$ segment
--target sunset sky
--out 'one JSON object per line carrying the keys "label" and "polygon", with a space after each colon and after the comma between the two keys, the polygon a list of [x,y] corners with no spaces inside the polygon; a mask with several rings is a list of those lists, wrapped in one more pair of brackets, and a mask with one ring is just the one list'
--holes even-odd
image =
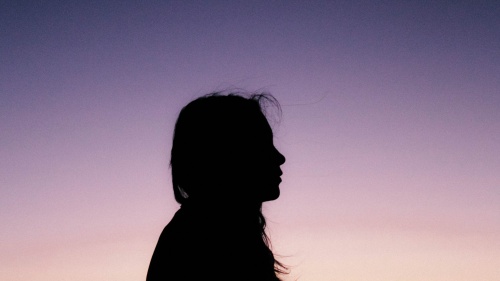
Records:
{"label": "sunset sky", "polygon": [[[276,147],[286,156],[280,199],[263,204],[274,251],[292,271],[284,280],[315,281],[500,281],[500,1],[33,1],[2,1],[0,5],[0,280],[45,281],[63,280],[122,281],[145,280],[148,264],[160,233],[179,206],[173,198],[168,165],[174,122],[181,108],[194,98],[213,91],[231,89],[268,92],[275,96],[283,108],[282,122],[274,124]],[[242,274],[250,269],[242,265]]]}

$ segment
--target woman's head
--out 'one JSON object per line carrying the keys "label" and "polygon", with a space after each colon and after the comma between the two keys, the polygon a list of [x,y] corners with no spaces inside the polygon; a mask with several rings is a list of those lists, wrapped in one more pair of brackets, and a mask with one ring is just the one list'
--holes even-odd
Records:
{"label": "woman's head", "polygon": [[216,93],[201,97],[191,102],[182,109],[176,122],[171,157],[172,180],[176,200],[181,204],[191,199],[200,200],[222,201],[229,200],[236,203],[244,201],[261,202],[277,199],[279,195],[279,187],[281,172],[280,166],[285,162],[285,157],[273,146],[273,133],[264,114],[265,105],[274,105],[279,112],[279,105],[273,97],[265,94],[251,95],[247,97],[235,94],[223,95]]}

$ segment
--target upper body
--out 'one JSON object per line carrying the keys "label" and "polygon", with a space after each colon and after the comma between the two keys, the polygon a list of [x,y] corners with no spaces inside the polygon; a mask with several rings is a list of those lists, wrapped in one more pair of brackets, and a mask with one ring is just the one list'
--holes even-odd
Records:
{"label": "upper body", "polygon": [[261,211],[262,203],[277,199],[280,193],[279,186],[282,173],[280,167],[285,161],[284,156],[274,147],[272,130],[263,112],[261,101],[276,102],[273,98],[266,95],[257,95],[247,98],[235,95],[222,96],[217,94],[202,97],[195,100],[182,109],[176,123],[170,162],[175,199],[181,206],[161,234],[151,260],[146,281],[235,280],[245,280],[274,281],[279,280],[278,275],[287,269],[276,261],[269,246],[265,230],[265,219]]}
{"label": "upper body", "polygon": [[[277,280],[274,270],[274,259],[270,258],[268,249],[262,240],[259,233],[250,225],[251,221],[230,222],[238,219],[230,214],[215,214],[213,210],[199,210],[190,206],[182,206],[167,225],[161,234],[153,255],[148,272],[147,281],[184,280],[270,280]],[[225,217],[230,223],[220,221],[214,217]]]}

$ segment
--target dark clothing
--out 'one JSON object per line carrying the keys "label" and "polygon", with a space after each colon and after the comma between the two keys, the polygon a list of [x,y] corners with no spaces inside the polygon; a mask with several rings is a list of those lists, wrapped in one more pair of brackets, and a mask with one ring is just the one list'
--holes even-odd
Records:
{"label": "dark clothing", "polygon": [[274,258],[262,239],[258,221],[258,216],[230,213],[191,206],[185,204],[176,213],[161,234],[152,258],[147,275],[147,281],[208,280],[263,280],[278,280],[274,272]]}

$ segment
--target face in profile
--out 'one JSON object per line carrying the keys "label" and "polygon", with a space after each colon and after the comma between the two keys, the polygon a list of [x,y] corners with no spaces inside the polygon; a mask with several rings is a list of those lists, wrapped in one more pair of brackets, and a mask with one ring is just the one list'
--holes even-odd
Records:
{"label": "face in profile", "polygon": [[272,130],[264,116],[260,114],[254,119],[241,129],[243,129],[240,140],[236,140],[240,151],[236,152],[230,164],[234,182],[232,188],[236,188],[241,189],[241,193],[237,192],[242,198],[242,200],[251,199],[261,202],[269,201],[277,199],[280,194],[279,184],[281,183],[281,179],[282,171],[280,167],[285,162],[285,158],[276,148],[273,143],[273,135]]}
{"label": "face in profile", "polygon": [[208,96],[197,99],[186,106],[181,112],[176,124],[171,157],[172,178],[175,198],[181,204],[189,200],[211,203],[248,203],[263,202],[277,199],[280,194],[279,186],[282,173],[280,166],[285,162],[285,158],[275,147],[273,143],[273,132],[263,112],[258,99],[262,99],[273,102],[273,100],[264,96],[258,96],[254,99],[248,99],[237,96]]}

